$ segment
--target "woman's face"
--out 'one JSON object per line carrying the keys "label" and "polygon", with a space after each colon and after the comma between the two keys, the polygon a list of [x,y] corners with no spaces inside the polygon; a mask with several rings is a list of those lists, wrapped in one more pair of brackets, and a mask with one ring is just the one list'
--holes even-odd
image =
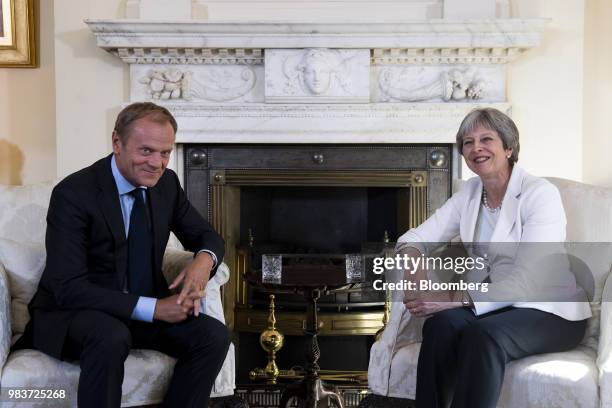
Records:
{"label": "woman's face", "polygon": [[510,166],[508,158],[512,151],[511,149],[504,149],[502,140],[496,131],[479,126],[463,138],[462,152],[468,166],[476,174],[481,177],[494,175],[503,172],[510,173]]}

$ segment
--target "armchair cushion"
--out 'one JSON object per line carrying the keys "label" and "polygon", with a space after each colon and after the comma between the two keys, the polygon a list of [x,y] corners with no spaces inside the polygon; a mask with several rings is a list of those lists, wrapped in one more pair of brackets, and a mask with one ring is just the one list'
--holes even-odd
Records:
{"label": "armchair cushion", "polygon": [[595,186],[564,179],[550,177],[546,178],[551,182],[559,189],[568,221],[567,228],[567,241],[572,242],[612,242],[612,212],[610,212],[610,206],[612,202],[612,189]]}
{"label": "armchair cushion", "polygon": [[[20,350],[10,355],[2,372],[2,387],[44,388],[65,389],[68,394],[64,405],[59,405],[60,400],[53,400],[52,404],[41,406],[66,407],[76,407],[77,388],[80,371],[78,363],[57,360],[36,350]],[[122,402],[121,406],[126,407],[161,403],[173,373],[175,359],[157,351],[134,349],[130,353],[125,363],[125,374],[122,389]],[[234,376],[217,376],[212,393],[213,397],[232,395],[234,387]],[[12,404],[7,403],[6,408],[22,408],[22,403]],[[232,359],[234,350],[231,344],[231,353],[228,353],[224,367],[228,365],[228,359]]]}
{"label": "armchair cushion", "polygon": [[610,209],[612,205],[612,189],[600,187],[553,177],[547,179],[559,189],[566,214],[567,222],[567,235],[566,240],[570,243],[578,242],[582,244],[568,244],[568,253],[579,259],[579,263],[583,263],[592,277],[594,289],[591,306],[593,316],[589,319],[586,334],[582,344],[597,349],[600,338],[600,310],[602,306],[601,301],[610,301],[610,298],[602,297],[604,285],[610,273],[612,264],[612,213]]}
{"label": "armchair cushion", "polygon": [[13,336],[23,333],[26,325],[30,318],[27,307],[35,293],[45,265],[46,257],[44,245],[36,243],[22,243],[0,237],[0,262],[6,270],[10,292],[11,313],[12,317],[11,324]]}
{"label": "armchair cushion", "polygon": [[[10,355],[2,373],[2,387],[46,388],[65,389],[68,393],[66,400],[66,408],[76,406],[76,400],[78,381],[80,370],[78,363],[57,360],[37,350],[20,350]],[[161,403],[173,371],[175,360],[165,354],[152,350],[132,350],[125,363],[125,374],[122,393],[122,406],[132,406]],[[57,404],[60,400],[54,400],[53,405]],[[19,403],[14,408],[19,408]]]}
{"label": "armchair cushion", "polygon": [[596,352],[588,347],[580,346],[567,352],[536,355],[512,362],[507,366],[505,379],[498,406],[503,407],[520,407],[531,408],[548,407],[599,408],[599,392],[597,384],[598,371],[595,362]]}
{"label": "armchair cushion", "polygon": [[[552,407],[574,407],[595,408],[599,407],[599,391],[597,385],[598,370],[595,363],[596,351],[588,347],[581,346],[569,352],[544,354],[532,356],[512,362],[507,366],[504,383],[498,406],[503,407],[523,407],[527,408]],[[418,357],[421,343],[413,343],[399,349],[394,355],[391,366],[388,396],[414,399],[416,391],[416,377]]]}
{"label": "armchair cushion", "polygon": [[603,293],[603,298],[601,312],[601,332],[599,340],[599,344],[597,362],[599,369],[599,376],[601,403],[601,407],[612,408],[612,274],[606,282]]}
{"label": "armchair cushion", "polygon": [[15,241],[24,242],[43,243],[46,229],[46,216],[51,192],[56,182],[48,182],[44,183],[21,186],[14,186],[0,185],[0,238],[9,238]]}
{"label": "armchair cushion", "polygon": [[605,283],[611,271],[612,263],[612,243],[608,242],[567,242],[566,245],[567,252],[570,257],[570,264],[578,282],[585,290],[589,294],[592,317],[588,319],[585,336],[581,344],[588,346],[596,350],[600,335],[600,312],[603,298],[602,296]]}
{"label": "armchair cushion", "polygon": [[10,301],[8,279],[5,270],[0,262],[0,367],[4,366],[8,356],[11,344],[11,328],[9,324],[11,319]]}

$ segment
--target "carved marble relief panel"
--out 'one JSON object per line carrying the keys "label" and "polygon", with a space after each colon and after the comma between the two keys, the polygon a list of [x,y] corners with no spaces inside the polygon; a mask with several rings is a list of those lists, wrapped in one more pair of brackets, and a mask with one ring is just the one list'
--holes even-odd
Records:
{"label": "carved marble relief panel", "polygon": [[174,65],[152,64],[131,64],[131,100],[149,100],[155,102],[171,101],[176,102],[195,102],[205,104],[263,102],[264,69],[262,65]]}
{"label": "carved marble relief panel", "polygon": [[491,65],[373,65],[371,80],[372,88],[372,102],[502,102],[506,101],[505,88],[505,66],[498,64]]}
{"label": "carved marble relief panel", "polygon": [[308,48],[304,49],[265,49],[265,101],[273,103],[366,103],[370,101],[370,49],[341,49]]}

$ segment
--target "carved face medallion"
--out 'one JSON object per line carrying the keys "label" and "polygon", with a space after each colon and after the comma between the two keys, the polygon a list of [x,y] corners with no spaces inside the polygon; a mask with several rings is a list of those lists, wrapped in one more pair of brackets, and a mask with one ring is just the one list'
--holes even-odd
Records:
{"label": "carved face medallion", "polygon": [[331,71],[327,63],[319,59],[312,58],[308,65],[305,66],[303,76],[304,83],[307,89],[313,94],[318,95],[326,93],[329,88],[331,80]]}

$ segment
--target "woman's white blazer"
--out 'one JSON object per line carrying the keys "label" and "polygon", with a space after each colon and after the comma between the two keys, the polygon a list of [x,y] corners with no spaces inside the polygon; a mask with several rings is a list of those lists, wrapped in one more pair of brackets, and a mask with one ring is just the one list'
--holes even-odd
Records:
{"label": "woman's white blazer", "polygon": [[[512,172],[498,220],[491,238],[491,243],[500,243],[489,248],[489,260],[491,268],[488,273],[491,287],[498,283],[505,287],[517,271],[511,255],[503,253],[515,243],[535,242],[542,243],[558,243],[561,247],[565,239],[566,219],[560,195],[556,187],[546,180],[530,175],[515,164]],[[482,181],[478,176],[467,181],[449,200],[421,225],[408,231],[398,239],[398,249],[408,246],[415,247],[425,255],[438,243],[449,242],[459,235],[463,243],[473,242],[482,196]],[[409,344],[421,341],[422,326],[425,318],[411,316],[401,301],[403,294],[396,291],[393,295],[391,315],[382,336],[372,347],[368,372],[369,387],[377,394],[386,395],[389,390],[389,382],[392,359],[396,351]],[[554,286],[553,290],[561,290],[565,299],[574,297],[577,301],[535,302],[516,302],[491,300],[492,292],[469,291],[475,303],[474,312],[478,315],[507,306],[532,308],[552,313],[570,320],[581,320],[591,317],[591,311],[583,290],[575,284],[575,279],[568,269],[567,274],[559,273],[554,275],[567,287]],[[542,294],[542,299],[547,298],[552,294]],[[529,271],[537,274],[537,269]],[[550,245],[541,245],[546,249]]]}
{"label": "woman's white blazer", "polygon": [[[536,258],[543,259],[547,251],[563,252],[566,230],[566,217],[560,195],[556,187],[545,179],[530,175],[515,164],[509,181],[497,223],[491,236],[488,257],[490,271],[477,271],[482,274],[472,281],[480,281],[488,277],[490,281],[488,293],[477,290],[469,292],[475,304],[474,312],[478,315],[511,305],[517,307],[526,307],[546,311],[570,320],[581,320],[592,316],[585,293],[576,283],[567,263],[555,264],[555,268],[548,267],[538,270],[531,253],[521,257],[532,263],[521,269],[516,261],[519,244],[522,251],[538,252]],[[483,185],[480,177],[473,177],[464,184],[460,191],[455,194],[427,220],[417,227],[408,231],[398,239],[398,248],[412,245],[426,255],[436,244],[448,242],[459,235],[463,243],[473,243],[476,224],[481,205]],[[523,285],[529,281],[532,287],[512,287],[513,283],[517,284],[519,277]],[[537,293],[526,293],[535,288],[534,282],[540,283]],[[507,294],[516,291],[516,300]],[[468,253],[473,256],[468,245]],[[522,273],[530,276],[517,276]]]}

